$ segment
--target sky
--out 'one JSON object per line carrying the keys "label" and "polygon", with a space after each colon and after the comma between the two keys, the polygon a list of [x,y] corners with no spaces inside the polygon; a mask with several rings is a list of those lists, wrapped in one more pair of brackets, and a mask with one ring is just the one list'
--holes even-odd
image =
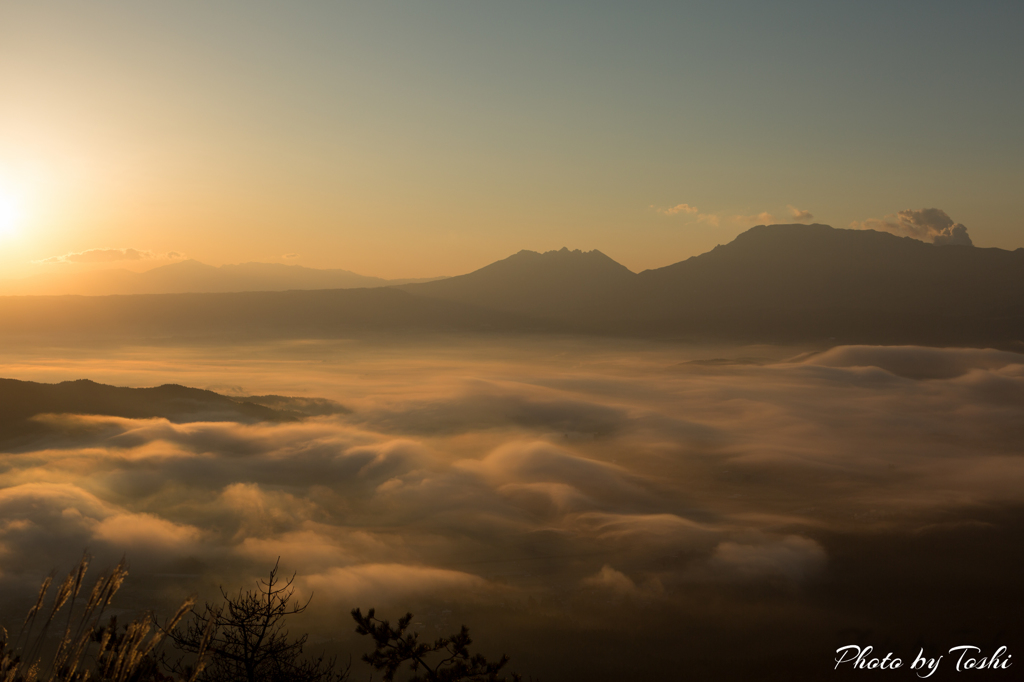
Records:
{"label": "sky", "polygon": [[[1024,43],[1018,39],[1024,5],[1007,2],[714,3],[602,2],[224,3],[0,3],[0,278],[21,277],[68,268],[126,267],[140,270],[187,257],[215,265],[249,261],[280,262],[387,277],[424,277],[465,273],[523,249],[597,248],[635,271],[663,266],[704,252],[755,224],[813,220],[839,227],[889,219],[900,211],[939,208],[968,229],[976,247],[1024,248]],[[90,264],[58,257],[104,249]]]}

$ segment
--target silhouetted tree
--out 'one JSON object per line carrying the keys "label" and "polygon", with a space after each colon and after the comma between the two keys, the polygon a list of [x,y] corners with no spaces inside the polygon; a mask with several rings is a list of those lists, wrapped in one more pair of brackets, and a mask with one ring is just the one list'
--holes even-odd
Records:
{"label": "silhouetted tree", "polygon": [[[365,617],[357,607],[352,612],[358,634],[371,636],[375,643],[375,650],[370,654],[365,654],[362,659],[378,670],[384,670],[384,682],[392,682],[397,671],[403,664],[408,663],[416,675],[409,682],[505,682],[506,678],[498,678],[499,672],[510,660],[505,654],[497,662],[489,662],[480,654],[470,655],[468,647],[472,642],[467,628],[463,625],[459,633],[446,638],[439,638],[431,645],[419,642],[417,633],[406,633],[413,616],[409,612],[398,621],[397,627],[392,627],[388,621],[375,618],[375,611],[371,607]],[[516,682],[522,679],[517,673],[511,673],[511,679]],[[433,663],[427,662],[427,656],[438,654]]]}
{"label": "silhouetted tree", "polygon": [[[302,655],[308,634],[292,639],[285,627],[285,618],[304,612],[308,605],[294,603],[293,575],[285,580],[279,577],[279,561],[270,572],[268,579],[258,581],[256,590],[240,590],[233,598],[221,589],[225,602],[222,606],[206,605],[202,612],[193,611],[193,617],[181,632],[171,633],[171,637],[179,649],[197,656],[204,667],[198,674],[199,682],[340,682],[348,678],[348,669],[335,671],[336,660],[323,657],[307,658]],[[179,663],[174,666],[175,672],[191,678],[197,672]]]}

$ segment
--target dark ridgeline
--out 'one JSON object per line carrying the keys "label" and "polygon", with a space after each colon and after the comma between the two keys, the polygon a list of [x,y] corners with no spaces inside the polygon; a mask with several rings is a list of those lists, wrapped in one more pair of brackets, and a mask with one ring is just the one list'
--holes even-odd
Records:
{"label": "dark ridgeline", "polygon": [[205,421],[226,421],[242,423],[295,421],[301,417],[348,412],[344,407],[326,399],[288,398],[280,396],[251,396],[232,398],[211,391],[170,384],[151,388],[131,388],[106,385],[87,380],[67,381],[57,384],[48,384],[0,378],[0,446],[10,447],[29,442],[39,436],[60,434],[64,427],[34,417],[44,414],[100,415],[135,419],[164,418],[177,423]]}
{"label": "dark ridgeline", "polygon": [[419,333],[423,331],[516,331],[529,323],[504,313],[415,296],[391,287],[300,291],[103,296],[37,296],[0,297],[0,319],[4,320],[0,336],[32,338],[75,334],[102,339],[122,339],[243,341],[258,338],[323,338],[362,333]]}
{"label": "dark ridgeline", "polygon": [[[640,273],[642,297],[649,305],[639,317],[653,321],[657,330],[684,333],[689,326],[704,327],[724,337],[763,340],[812,340],[833,338],[844,343],[889,343],[1014,345],[1024,339],[1024,248],[1013,251],[948,245],[939,246],[882,232],[838,229],[816,224],[757,226],[740,235],[731,243],[674,265]],[[658,318],[658,310],[677,310],[676,316]]]}
{"label": "dark ridgeline", "polygon": [[430,279],[400,279],[392,280],[362,275],[342,269],[316,269],[295,265],[253,262],[212,266],[190,259],[162,266],[140,273],[122,269],[113,269],[63,275],[38,275],[20,280],[0,281],[0,294],[33,295],[73,292],[82,295],[106,295],[231,292],[361,288],[389,286]]}
{"label": "dark ridgeline", "polygon": [[521,252],[469,274],[431,282],[372,289],[94,297],[8,297],[0,299],[0,311],[7,334],[30,336],[58,332],[127,337],[327,337],[365,333],[480,332],[540,332],[752,342],[910,343],[933,345],[983,345],[1019,349],[1024,335],[1024,251],[930,244],[881,232],[837,229],[818,224],[755,226],[732,242],[673,265],[635,274],[598,251]]}

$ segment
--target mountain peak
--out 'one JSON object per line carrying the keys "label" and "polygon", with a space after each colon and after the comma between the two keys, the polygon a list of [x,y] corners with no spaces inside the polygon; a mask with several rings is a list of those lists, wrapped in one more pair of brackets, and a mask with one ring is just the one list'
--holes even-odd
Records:
{"label": "mountain peak", "polygon": [[513,312],[528,312],[543,316],[563,312],[568,305],[576,310],[598,308],[611,296],[617,296],[633,282],[637,275],[598,250],[585,251],[565,248],[541,252],[524,250],[467,274],[439,281],[402,287],[411,293]]}
{"label": "mountain peak", "polygon": [[836,228],[823,224],[782,224],[760,225],[750,228],[737,236],[728,246],[735,244],[748,244],[754,242],[768,242],[801,241],[809,243],[858,244],[887,245],[900,245],[904,248],[917,248],[937,246],[945,246],[950,244],[936,244],[907,236],[900,236],[889,232],[866,229],[852,229]]}
{"label": "mountain peak", "polygon": [[608,276],[619,278],[629,277],[634,274],[627,268],[607,256],[598,250],[584,251],[577,249],[571,250],[566,247],[560,249],[541,252],[522,250],[513,255],[467,274],[449,279],[456,280],[467,278],[478,280],[501,273],[511,277],[526,276],[535,277],[539,275],[561,279],[581,277]]}
{"label": "mountain peak", "polygon": [[829,225],[817,223],[806,224],[802,223],[784,224],[774,223],[772,224],[763,224],[751,227],[738,235],[737,239],[744,237],[745,235],[756,236],[771,234],[790,234],[797,235],[820,234],[834,232],[837,230]]}
{"label": "mountain peak", "polygon": [[586,251],[575,249],[570,250],[567,246],[560,249],[541,252],[524,249],[507,258],[480,269],[477,272],[502,262],[517,262],[530,261],[565,264],[574,262],[581,263],[585,262],[598,263],[628,272],[627,268],[618,263],[597,249]]}

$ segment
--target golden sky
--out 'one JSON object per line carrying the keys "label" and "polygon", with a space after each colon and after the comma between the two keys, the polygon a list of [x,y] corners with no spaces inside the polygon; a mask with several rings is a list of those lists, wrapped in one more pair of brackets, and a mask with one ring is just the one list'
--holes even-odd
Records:
{"label": "golden sky", "polygon": [[[375,3],[59,3],[0,3],[0,278],[80,267],[152,267],[186,256],[212,264],[259,261],[342,268],[383,277],[454,276],[524,249],[597,248],[634,270],[662,266],[703,252],[757,223],[813,220],[841,227],[911,209],[938,207],[969,228],[976,246],[1024,247],[1022,47],[1014,31],[1023,12],[1016,2],[967,8],[941,2],[820,7],[815,3],[737,3],[716,7],[669,3],[400,3],[382,7]],[[141,257],[88,264],[38,262],[94,249],[132,250]]]}

